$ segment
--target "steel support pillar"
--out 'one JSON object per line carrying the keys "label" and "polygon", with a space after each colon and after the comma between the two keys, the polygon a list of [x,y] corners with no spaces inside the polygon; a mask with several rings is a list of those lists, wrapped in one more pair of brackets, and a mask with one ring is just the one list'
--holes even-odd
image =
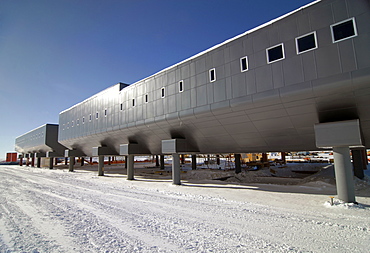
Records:
{"label": "steel support pillar", "polygon": [[126,159],[127,169],[127,180],[134,180],[134,155],[130,155],[132,154],[128,155]]}
{"label": "steel support pillar", "polygon": [[104,176],[104,157],[103,155],[99,155],[98,158],[98,176]]}
{"label": "steel support pillar", "polygon": [[164,154],[160,155],[160,169],[163,170],[165,169],[165,165],[164,162],[165,164],[164,160],[165,156],[164,158]]}
{"label": "steel support pillar", "polygon": [[234,154],[235,164],[235,172],[236,174],[241,173],[241,154]]}
{"label": "steel support pillar", "polygon": [[364,169],[366,169],[366,166],[364,161],[363,150],[361,149],[354,149],[350,152],[352,152],[352,156],[353,164],[354,174],[357,178],[362,179],[364,178]]}
{"label": "steel support pillar", "polygon": [[197,168],[196,160],[196,156],[194,153],[191,157],[192,161],[192,170],[196,170]]}
{"label": "steel support pillar", "polygon": [[366,168],[367,170],[368,161],[367,150],[365,149],[362,150],[363,155],[364,165]]}
{"label": "steel support pillar", "polygon": [[37,168],[40,168],[41,166],[41,157],[37,157],[36,164]]}
{"label": "steel support pillar", "polygon": [[49,169],[53,169],[54,162],[54,158],[53,157],[49,157]]}
{"label": "steel support pillar", "polygon": [[71,156],[70,158],[69,156],[69,172],[73,172],[74,171],[75,157]]}
{"label": "steel support pillar", "polygon": [[181,185],[180,168],[180,158],[179,154],[175,153],[176,154],[172,154],[172,174],[173,184],[176,185]]}
{"label": "steel support pillar", "polygon": [[159,155],[156,155],[155,157],[156,165],[154,166],[159,167],[160,166],[159,159]]}
{"label": "steel support pillar", "polygon": [[281,152],[281,159],[283,164],[286,164],[286,152]]}
{"label": "steel support pillar", "polygon": [[334,163],[336,183],[338,198],[343,201],[348,203],[352,203],[356,202],[355,198],[355,194],[353,176],[349,147],[333,147],[334,159]]}

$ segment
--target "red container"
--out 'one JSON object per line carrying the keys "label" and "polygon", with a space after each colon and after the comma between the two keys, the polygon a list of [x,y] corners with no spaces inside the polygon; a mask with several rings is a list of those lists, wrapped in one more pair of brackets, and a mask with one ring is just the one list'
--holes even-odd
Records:
{"label": "red container", "polygon": [[6,156],[6,162],[17,162],[17,153],[7,153]]}

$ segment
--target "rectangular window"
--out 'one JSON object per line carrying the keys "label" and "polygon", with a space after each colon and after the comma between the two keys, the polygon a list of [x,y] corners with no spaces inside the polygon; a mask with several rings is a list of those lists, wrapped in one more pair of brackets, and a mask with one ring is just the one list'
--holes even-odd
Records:
{"label": "rectangular window", "polygon": [[71,122],[71,127],[74,127],[74,121]]}
{"label": "rectangular window", "polygon": [[209,71],[209,78],[210,82],[212,82],[216,81],[216,75],[215,68],[211,69]]}
{"label": "rectangular window", "polygon": [[337,23],[330,26],[331,28],[332,35],[332,39],[333,43],[341,41],[347,39],[357,36],[357,31],[354,17]]}
{"label": "rectangular window", "polygon": [[244,57],[240,59],[241,72],[244,72],[248,70],[248,60],[247,56]]}
{"label": "rectangular window", "polygon": [[83,116],[82,120],[82,124],[86,123],[85,122],[85,118]]}
{"label": "rectangular window", "polygon": [[283,43],[266,49],[267,61],[269,64],[280,60],[285,59],[285,57]]}
{"label": "rectangular window", "polygon": [[184,90],[183,84],[183,80],[182,80],[180,81],[179,82],[179,92],[183,92]]}
{"label": "rectangular window", "polygon": [[165,96],[165,90],[164,86],[161,90],[161,98],[164,98]]}
{"label": "rectangular window", "polygon": [[148,103],[148,94],[145,94],[145,98],[144,99],[145,103]]}
{"label": "rectangular window", "polygon": [[89,121],[93,120],[92,119],[92,115],[90,113],[89,117]]}
{"label": "rectangular window", "polygon": [[77,126],[79,126],[79,120],[78,118],[76,122]]}
{"label": "rectangular window", "polygon": [[134,108],[136,104],[135,103],[135,99],[132,99],[132,105]]}
{"label": "rectangular window", "polygon": [[99,117],[99,113],[97,111],[96,113],[96,119],[100,118]]}
{"label": "rectangular window", "polygon": [[123,103],[121,103],[120,105],[120,109],[122,112],[123,108]]}
{"label": "rectangular window", "polygon": [[317,45],[316,32],[312,32],[314,33],[307,34],[296,38],[296,44],[297,54],[303,53],[308,51],[316,49],[318,47]]}
{"label": "rectangular window", "polygon": [[107,109],[105,109],[104,112],[105,118],[107,115]]}

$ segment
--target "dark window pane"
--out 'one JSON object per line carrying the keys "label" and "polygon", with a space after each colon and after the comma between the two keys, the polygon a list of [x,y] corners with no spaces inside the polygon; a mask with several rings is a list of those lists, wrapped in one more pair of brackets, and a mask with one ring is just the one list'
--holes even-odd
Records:
{"label": "dark window pane", "polygon": [[241,61],[241,65],[242,71],[244,71],[248,69],[247,63],[247,59],[246,58],[242,58]]}
{"label": "dark window pane", "polygon": [[313,48],[316,48],[316,43],[314,34],[311,34],[304,37],[297,39],[298,52],[303,52]]}
{"label": "dark window pane", "polygon": [[183,90],[183,83],[181,80],[179,83],[179,91],[182,92]]}
{"label": "dark window pane", "polygon": [[215,70],[211,70],[210,73],[210,81],[214,81],[215,79]]}
{"label": "dark window pane", "polygon": [[272,62],[277,60],[283,58],[283,52],[282,45],[279,45],[279,46],[272,48],[268,50],[268,56],[269,62]]}
{"label": "dark window pane", "polygon": [[333,26],[333,31],[334,41],[336,41],[350,37],[355,35],[355,32],[353,22],[354,21],[350,20],[349,21]]}

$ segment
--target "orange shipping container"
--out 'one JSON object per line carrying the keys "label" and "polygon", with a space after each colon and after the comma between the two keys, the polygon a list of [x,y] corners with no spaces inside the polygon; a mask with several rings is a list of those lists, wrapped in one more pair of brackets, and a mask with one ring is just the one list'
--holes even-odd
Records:
{"label": "orange shipping container", "polygon": [[7,153],[6,156],[6,162],[17,162],[17,153]]}

